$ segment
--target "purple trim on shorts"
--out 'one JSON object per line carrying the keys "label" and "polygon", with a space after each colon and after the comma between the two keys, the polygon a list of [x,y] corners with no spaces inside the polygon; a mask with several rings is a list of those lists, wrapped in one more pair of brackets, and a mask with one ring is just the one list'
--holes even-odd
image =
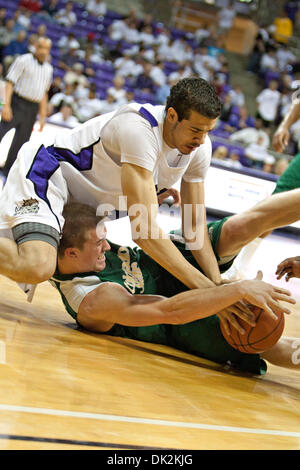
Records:
{"label": "purple trim on shorts", "polygon": [[142,114],[145,119],[150,123],[152,127],[156,127],[158,126],[158,122],[157,121],[154,117],[148,110],[143,107],[142,107],[139,109],[139,113]]}
{"label": "purple trim on shorts", "polygon": [[52,146],[46,148],[42,145],[39,149],[34,158],[30,169],[26,176],[33,183],[36,193],[41,199],[45,201],[56,218],[60,227],[58,219],[51,207],[50,202],[47,197],[48,185],[49,180],[51,177],[59,167],[61,162],[68,162],[78,170],[81,171],[89,170],[92,168],[93,158],[93,145],[99,142],[100,138],[94,144],[88,147],[81,149],[79,153],[75,154],[71,150]]}

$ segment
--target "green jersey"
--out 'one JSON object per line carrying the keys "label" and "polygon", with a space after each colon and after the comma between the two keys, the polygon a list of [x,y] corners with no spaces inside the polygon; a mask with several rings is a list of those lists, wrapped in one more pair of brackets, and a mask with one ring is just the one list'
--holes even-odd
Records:
{"label": "green jersey", "polygon": [[[59,291],[67,311],[77,322],[77,313],[81,302],[88,293],[106,281],[122,285],[130,294],[153,294],[170,297],[187,290],[186,286],[168,272],[141,250],[137,248],[123,247],[110,242],[111,250],[106,252],[106,268],[100,272],[79,273],[70,275],[63,275],[55,274],[49,282]],[[105,334],[124,337],[136,340],[167,345],[222,364],[229,363],[243,371],[259,374],[264,374],[266,370],[266,363],[256,354],[246,354],[233,349],[222,336],[217,315],[213,315],[206,318],[182,325],[166,325],[164,324],[144,327],[129,327],[116,324]],[[209,233],[214,251],[220,235],[222,226],[226,219],[208,224]],[[177,247],[191,264],[198,266],[192,254],[183,243],[174,241]],[[217,258],[221,264],[221,271],[228,270],[234,259],[222,261]]]}

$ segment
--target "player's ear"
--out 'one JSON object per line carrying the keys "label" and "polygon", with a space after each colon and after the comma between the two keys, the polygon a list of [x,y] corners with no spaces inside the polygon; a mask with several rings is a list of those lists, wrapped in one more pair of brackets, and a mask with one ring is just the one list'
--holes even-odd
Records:
{"label": "player's ear", "polygon": [[173,107],[170,107],[169,109],[168,107],[166,119],[171,123],[174,124],[178,121],[178,115],[176,111]]}
{"label": "player's ear", "polygon": [[77,248],[73,247],[68,247],[70,248],[66,248],[64,253],[65,257],[74,259],[78,258],[79,250]]}

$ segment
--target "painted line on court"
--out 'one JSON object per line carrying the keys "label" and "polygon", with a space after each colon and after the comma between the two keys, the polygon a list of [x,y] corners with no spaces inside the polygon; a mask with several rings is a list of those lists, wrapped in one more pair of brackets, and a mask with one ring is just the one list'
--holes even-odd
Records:
{"label": "painted line on court", "polygon": [[104,414],[80,412],[63,410],[19,406],[0,404],[0,410],[4,411],[24,413],[41,414],[46,415],[85,419],[92,419],[101,421],[110,421],[128,423],[175,427],[204,430],[209,430],[229,432],[254,434],[271,435],[294,437],[300,438],[300,432],[294,432],[275,430],[262,429],[238,427],[214,425],[210,425],[199,423],[195,423],[172,421],[153,419],[132,417]]}

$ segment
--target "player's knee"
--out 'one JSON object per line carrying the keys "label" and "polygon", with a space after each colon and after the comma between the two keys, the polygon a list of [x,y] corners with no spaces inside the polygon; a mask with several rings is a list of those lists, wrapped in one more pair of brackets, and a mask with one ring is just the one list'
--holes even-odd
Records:
{"label": "player's knee", "polygon": [[55,271],[55,265],[52,264],[54,263],[42,263],[44,264],[28,266],[25,274],[26,278],[25,280],[27,283],[36,284],[49,280],[51,278]]}
{"label": "player's knee", "polygon": [[25,244],[20,246],[20,254],[19,265],[18,269],[20,277],[25,278],[21,282],[36,284],[43,282],[51,278],[55,271],[56,270],[57,258],[56,250],[52,247],[49,249],[35,249],[31,246],[32,250],[29,246],[25,247]]}
{"label": "player's knee", "polygon": [[233,217],[229,219],[227,223],[225,223],[222,229],[222,232],[226,235],[226,239],[230,240],[231,243],[238,242],[242,241],[247,239],[249,230],[246,223],[245,223],[244,219],[240,218],[235,218]]}

